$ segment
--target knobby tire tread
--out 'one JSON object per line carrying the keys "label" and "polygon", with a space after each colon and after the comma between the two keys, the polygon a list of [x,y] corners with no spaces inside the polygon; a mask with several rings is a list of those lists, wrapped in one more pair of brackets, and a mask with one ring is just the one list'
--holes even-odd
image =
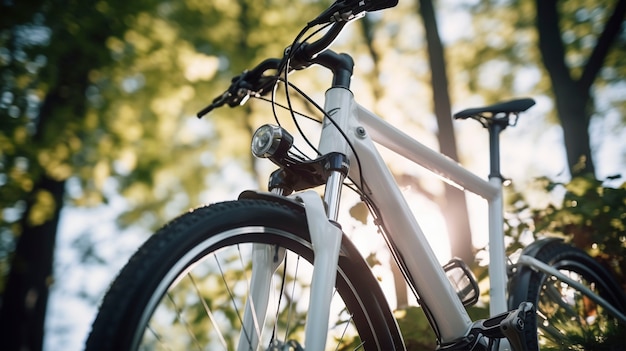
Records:
{"label": "knobby tire tread", "polygon": [[[296,234],[310,242],[307,230],[303,230],[303,221],[306,228],[306,220],[303,208],[266,200],[240,200],[215,204],[197,209],[174,220],[155,233],[131,258],[109,289],[103,301],[86,344],[86,350],[121,350],[128,343],[132,333],[126,333],[128,320],[138,319],[137,306],[142,306],[152,293],[147,287],[156,286],[164,273],[189,247],[189,241],[199,242],[203,237],[209,234],[204,227],[211,225],[211,232],[215,233],[239,226],[266,224]],[[344,235],[340,265],[347,275],[351,273],[361,276],[356,280],[361,288],[357,292],[367,303],[368,312],[373,316],[376,333],[383,342],[389,342],[389,349],[402,349],[402,339],[382,293],[374,277],[370,274],[363,274],[363,269],[368,269],[367,265],[350,242],[346,242]],[[347,284],[338,277],[338,283]],[[270,224],[268,218],[277,219]]]}

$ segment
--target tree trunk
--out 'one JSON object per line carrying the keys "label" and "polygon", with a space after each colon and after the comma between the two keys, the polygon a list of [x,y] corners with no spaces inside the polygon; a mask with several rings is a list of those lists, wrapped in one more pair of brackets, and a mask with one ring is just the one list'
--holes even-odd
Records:
{"label": "tree trunk", "polygon": [[[22,229],[11,264],[11,270],[8,277],[0,311],[0,340],[2,340],[2,348],[6,350],[41,350],[43,345],[45,315],[50,286],[53,280],[53,256],[59,218],[63,200],[65,181],[59,181],[43,175],[28,200],[27,211],[21,223]],[[48,193],[54,201],[54,208],[49,219],[40,224],[32,225],[29,220],[29,216],[37,205],[37,194]]]}
{"label": "tree trunk", "polygon": [[[33,190],[28,194],[26,210],[21,219],[21,232],[18,238],[0,308],[0,339],[7,350],[41,350],[43,346],[44,328],[49,288],[53,281],[53,258],[60,214],[63,204],[65,189],[65,179],[59,179],[49,174],[45,166],[34,163],[29,170],[36,175]],[[75,64],[74,69],[59,75],[56,85],[48,92],[39,112],[37,129],[32,141],[35,152],[53,147],[64,142],[64,132],[85,116],[86,106],[85,92],[88,85],[88,74],[92,67],[84,64]],[[59,62],[68,62],[79,63],[84,55],[79,48],[71,48],[60,57]],[[35,153],[30,159],[38,160]]]}
{"label": "tree trunk", "polygon": [[[454,160],[458,161],[456,142],[451,114],[451,106],[448,88],[444,49],[438,31],[434,7],[432,0],[419,0],[419,11],[424,23],[428,49],[428,57],[431,70],[431,80],[433,91],[434,108],[439,130],[437,136],[441,152]],[[474,261],[469,220],[465,195],[461,190],[446,184],[445,189],[445,217],[450,239],[451,251],[452,255],[460,258],[469,265]]]}
{"label": "tree trunk", "polygon": [[571,75],[570,70],[565,61],[565,48],[561,38],[561,31],[559,27],[559,14],[557,8],[557,0],[536,0],[537,14],[536,26],[539,34],[539,48],[547,71],[551,79],[553,92],[555,96],[557,112],[562,126],[569,170],[572,176],[579,174],[595,174],[595,169],[590,144],[590,139],[588,131],[590,118],[593,110],[593,100],[591,96],[591,87],[601,69],[612,44],[620,33],[623,20],[626,13],[626,0],[621,0],[617,3],[613,13],[608,20],[602,33],[598,38],[596,46],[587,61],[579,79],[575,80]]}

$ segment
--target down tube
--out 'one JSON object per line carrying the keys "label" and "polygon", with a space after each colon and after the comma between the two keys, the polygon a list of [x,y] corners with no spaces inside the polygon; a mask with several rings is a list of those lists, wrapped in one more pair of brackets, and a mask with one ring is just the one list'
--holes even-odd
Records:
{"label": "down tube", "polygon": [[506,271],[506,263],[503,227],[502,190],[502,185],[499,178],[493,178],[487,181],[477,176],[454,161],[412,139],[370,112],[359,106],[358,114],[359,120],[371,133],[372,139],[391,150],[428,169],[435,174],[440,176],[445,180],[460,188],[483,197],[489,204],[489,250],[490,312],[492,316],[508,311],[506,297],[507,280]]}
{"label": "down tube", "polygon": [[[472,322],[465,309],[448,280],[442,268],[407,203],[396,184],[394,179],[374,145],[371,139],[367,136],[354,138],[353,144],[361,162],[363,176],[370,196],[374,201],[380,212],[381,218],[390,238],[395,244],[404,262],[409,273],[413,279],[423,304],[427,306],[434,319],[443,343],[451,342],[465,335]],[[358,167],[352,166],[351,171],[358,172]]]}

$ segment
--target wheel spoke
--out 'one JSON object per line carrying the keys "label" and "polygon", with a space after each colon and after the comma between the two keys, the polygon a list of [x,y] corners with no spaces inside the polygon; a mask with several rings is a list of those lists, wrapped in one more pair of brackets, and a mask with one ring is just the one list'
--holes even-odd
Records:
{"label": "wheel spoke", "polygon": [[567,296],[570,289],[564,288],[562,285],[559,289],[555,284],[564,284],[555,279],[553,279],[554,284],[548,284],[545,288],[544,292],[547,297],[547,304],[553,304],[549,308],[554,310],[553,315],[560,317],[563,322],[572,321],[576,320],[580,326],[580,317],[578,311],[571,305],[571,301],[566,301],[571,298]]}
{"label": "wheel spoke", "polygon": [[191,328],[187,320],[183,317],[182,310],[176,303],[171,294],[169,292],[165,295],[169,298],[168,299],[172,304],[175,310],[176,314],[176,318],[185,328],[187,332],[192,340],[194,345],[198,350],[202,350],[202,348]]}
{"label": "wheel spoke", "polygon": [[147,328],[151,335],[153,335],[159,344],[166,348],[167,350],[171,350],[171,349],[164,341],[158,332],[150,325],[148,325]]}
{"label": "wheel spoke", "polygon": [[[227,281],[223,270],[217,255],[215,255],[215,261],[217,264],[219,271],[221,277],[228,294],[233,307],[238,318],[242,326],[244,325],[243,319],[236,302],[235,297]],[[251,343],[251,338],[248,333],[246,329],[242,327],[242,331],[245,336],[248,343]]]}
{"label": "wheel spoke", "polygon": [[228,348],[227,343],[217,323],[215,318],[204,297],[203,297],[197,284],[191,273],[188,273],[188,276],[191,281],[195,291],[202,304],[205,311],[216,331],[220,342],[226,351]]}
{"label": "wheel spoke", "polygon": [[538,328],[543,334],[541,335],[550,336],[552,340],[559,340],[563,338],[563,333],[557,328],[549,322],[545,315],[538,310],[537,316],[538,320],[537,322]]}
{"label": "wheel spoke", "polygon": [[[285,329],[285,340],[288,340],[291,325],[293,309],[295,307],[293,303],[294,299],[299,266],[300,262],[300,257],[298,256],[296,260],[294,275],[293,283],[292,285],[291,294],[288,298],[287,317],[287,323]],[[278,322],[278,314],[276,319]],[[285,261],[287,258],[285,256]]]}

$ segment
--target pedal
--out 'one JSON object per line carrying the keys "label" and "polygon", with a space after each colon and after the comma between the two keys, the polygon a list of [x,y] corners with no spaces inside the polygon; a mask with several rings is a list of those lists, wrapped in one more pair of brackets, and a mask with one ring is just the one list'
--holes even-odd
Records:
{"label": "pedal", "polygon": [[499,339],[504,338],[508,339],[513,351],[524,351],[526,343],[526,328],[534,328],[533,324],[528,322],[531,315],[535,313],[534,305],[529,302],[523,302],[517,309],[483,320],[475,322],[472,331],[475,333],[481,334],[489,338]]}

